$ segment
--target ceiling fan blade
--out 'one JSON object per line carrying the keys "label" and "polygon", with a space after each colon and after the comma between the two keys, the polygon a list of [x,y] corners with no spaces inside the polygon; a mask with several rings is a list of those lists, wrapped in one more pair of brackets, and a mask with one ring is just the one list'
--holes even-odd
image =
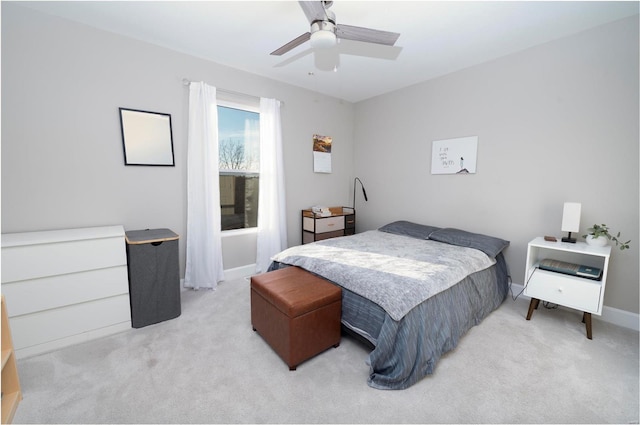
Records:
{"label": "ceiling fan blade", "polygon": [[270,55],[274,55],[279,56],[284,54],[288,52],[298,46],[309,40],[311,35],[309,31],[308,33],[303,34],[287,43],[279,48],[273,51]]}
{"label": "ceiling fan blade", "polygon": [[340,55],[346,55],[387,60],[396,60],[404,48],[397,46],[391,46],[373,43],[364,43],[357,41],[344,39],[336,46]]}
{"label": "ceiling fan blade", "polygon": [[283,67],[295,62],[304,57],[310,55],[314,53],[314,50],[311,48],[307,48],[309,49],[304,50],[289,57],[274,65],[274,69],[275,68]]}
{"label": "ceiling fan blade", "polygon": [[366,28],[340,24],[339,23],[336,27],[337,38],[339,38],[352,40],[393,46],[400,35],[399,33],[377,30]]}
{"label": "ceiling fan blade", "polygon": [[298,1],[302,9],[310,23],[319,20],[325,20],[326,16],[325,9],[322,1]]}

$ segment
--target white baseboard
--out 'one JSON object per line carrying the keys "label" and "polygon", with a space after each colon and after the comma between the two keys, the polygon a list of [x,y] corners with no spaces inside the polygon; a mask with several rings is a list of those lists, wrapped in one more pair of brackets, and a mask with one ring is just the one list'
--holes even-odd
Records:
{"label": "white baseboard", "polygon": [[[251,264],[243,266],[224,270],[224,281],[228,281],[238,279],[240,279],[256,274],[256,264]],[[191,288],[184,287],[184,278],[180,278],[180,286],[182,292]]]}
{"label": "white baseboard", "polygon": [[606,306],[603,306],[603,313],[601,317],[603,321],[611,323],[627,328],[631,329],[638,332],[640,331],[640,315],[630,312]]}
{"label": "white baseboard", "polygon": [[237,279],[239,279],[256,274],[256,264],[251,264],[235,268],[229,269],[224,270],[224,280],[227,281]]}
{"label": "white baseboard", "polygon": [[[639,332],[640,332],[640,315],[638,314],[610,307],[604,305],[601,316],[595,316],[592,318],[597,319],[620,326]],[[512,293],[516,295],[519,294],[523,291],[523,285],[513,283],[511,286],[512,288]],[[520,298],[529,300],[530,298],[521,293]]]}

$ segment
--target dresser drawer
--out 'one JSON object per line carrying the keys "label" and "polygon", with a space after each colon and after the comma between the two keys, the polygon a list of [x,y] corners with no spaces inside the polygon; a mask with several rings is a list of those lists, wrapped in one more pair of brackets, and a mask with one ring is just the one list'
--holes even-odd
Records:
{"label": "dresser drawer", "polygon": [[586,312],[597,312],[599,304],[601,292],[601,282],[577,277],[569,276],[558,273],[536,269],[526,286],[524,295],[534,298],[576,309]]}
{"label": "dresser drawer", "polygon": [[336,217],[328,217],[316,220],[316,233],[320,233],[331,232],[344,229],[344,216],[338,216]]}

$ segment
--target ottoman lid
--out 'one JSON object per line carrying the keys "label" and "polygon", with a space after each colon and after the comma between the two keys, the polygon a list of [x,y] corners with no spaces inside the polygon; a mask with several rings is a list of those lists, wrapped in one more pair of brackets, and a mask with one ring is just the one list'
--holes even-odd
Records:
{"label": "ottoman lid", "polygon": [[289,317],[296,317],[337,301],[341,301],[341,291],[340,287],[297,267],[287,267],[282,269],[256,275],[251,277],[251,288]]}

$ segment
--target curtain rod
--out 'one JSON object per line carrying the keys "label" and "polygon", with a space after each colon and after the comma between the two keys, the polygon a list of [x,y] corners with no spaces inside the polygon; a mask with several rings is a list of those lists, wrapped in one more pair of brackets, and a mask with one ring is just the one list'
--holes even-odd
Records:
{"label": "curtain rod", "polygon": [[[245,93],[229,90],[224,89],[216,88],[216,91],[220,91],[220,92],[232,95],[242,96],[257,99],[259,100],[260,98],[259,96],[251,95]],[[182,78],[182,82],[184,86],[189,86],[192,81],[186,78]],[[279,101],[281,106],[285,106],[283,101]]]}

